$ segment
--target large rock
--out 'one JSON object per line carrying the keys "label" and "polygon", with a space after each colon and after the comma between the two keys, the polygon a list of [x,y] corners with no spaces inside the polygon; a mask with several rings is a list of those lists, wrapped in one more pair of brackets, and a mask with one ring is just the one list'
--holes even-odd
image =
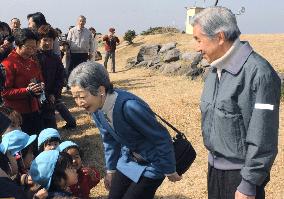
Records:
{"label": "large rock", "polygon": [[152,60],[153,58],[158,56],[158,53],[161,47],[160,45],[148,45],[141,47],[141,48],[137,56],[137,60],[138,64],[139,62]]}
{"label": "large rock", "polygon": [[177,71],[181,68],[181,64],[178,62],[174,62],[172,63],[167,63],[163,64],[160,68],[162,68],[162,74],[177,74]]}
{"label": "large rock", "polygon": [[203,68],[211,66],[210,65],[207,60],[203,59],[199,62],[199,63],[198,67],[202,67]]}
{"label": "large rock", "polygon": [[134,66],[138,68],[141,67],[148,67],[150,61],[143,61],[139,63]]}
{"label": "large rock", "polygon": [[127,61],[126,68],[130,68],[135,67],[135,66],[137,63],[137,57],[130,57],[132,58],[128,58]]}
{"label": "large rock", "polygon": [[168,62],[167,63],[179,60],[180,52],[178,49],[175,48],[166,52],[164,58],[163,57],[164,62]]}
{"label": "large rock", "polygon": [[170,42],[172,43],[168,43],[163,45],[162,46],[159,52],[162,53],[163,53],[174,48],[176,48],[177,43],[175,42]]}
{"label": "large rock", "polygon": [[191,77],[192,81],[193,80],[203,73],[204,71],[204,69],[202,68],[194,68],[189,71],[188,72],[186,75],[186,76]]}
{"label": "large rock", "polygon": [[198,52],[186,52],[181,55],[181,59],[184,61],[193,62],[194,58],[202,54]]}
{"label": "large rock", "polygon": [[161,61],[159,57],[153,57],[153,59],[148,61],[148,67],[151,67],[160,63],[160,61]]}
{"label": "large rock", "polygon": [[188,63],[182,63],[181,67],[178,71],[177,74],[180,75],[186,75],[191,69],[192,71],[191,67],[192,66]]}

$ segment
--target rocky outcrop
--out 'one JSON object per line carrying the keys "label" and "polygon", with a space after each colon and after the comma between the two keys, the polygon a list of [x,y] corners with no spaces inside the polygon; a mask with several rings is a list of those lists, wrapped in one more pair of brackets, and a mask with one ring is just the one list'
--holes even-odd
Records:
{"label": "rocky outcrop", "polygon": [[193,52],[186,52],[181,54],[178,48],[176,48],[177,44],[176,42],[172,42],[162,45],[157,44],[153,45],[148,45],[142,46],[138,53],[136,57],[128,58],[126,66],[127,68],[140,67],[144,67],[153,70],[159,70],[162,74],[171,75],[182,75],[189,76],[193,78],[203,73],[205,67],[209,65],[202,57],[201,53]]}

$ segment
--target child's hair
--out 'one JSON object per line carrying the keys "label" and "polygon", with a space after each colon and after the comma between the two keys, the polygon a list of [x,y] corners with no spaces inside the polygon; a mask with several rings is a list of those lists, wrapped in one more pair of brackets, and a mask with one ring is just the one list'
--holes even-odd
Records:
{"label": "child's hair", "polygon": [[64,150],[62,151],[67,153],[68,150],[73,148],[77,149],[81,158],[81,160],[84,156],[84,155],[83,151],[79,149],[79,146],[71,145],[73,146],[70,146],[64,149]]}
{"label": "child's hair", "polygon": [[65,172],[65,170],[72,167],[72,158],[68,153],[64,152],[60,152],[59,155],[58,159],[55,166],[54,171],[52,175],[49,191],[64,191],[60,185],[62,178],[66,183],[67,179],[67,176]]}
{"label": "child's hair", "polygon": [[4,154],[0,152],[0,167],[5,173],[9,173],[10,170],[9,161],[8,157]]}
{"label": "child's hair", "polygon": [[44,142],[39,146],[39,153],[43,152],[44,150],[44,146],[47,144],[52,143],[50,142],[55,142],[56,141],[60,143],[61,139],[60,141],[60,138],[56,137],[52,137],[50,138]]}
{"label": "child's hair", "polygon": [[1,107],[0,108],[0,112],[7,116],[11,121],[10,127],[15,128],[19,127],[22,123],[22,118],[20,114],[16,111],[11,108],[3,106]]}

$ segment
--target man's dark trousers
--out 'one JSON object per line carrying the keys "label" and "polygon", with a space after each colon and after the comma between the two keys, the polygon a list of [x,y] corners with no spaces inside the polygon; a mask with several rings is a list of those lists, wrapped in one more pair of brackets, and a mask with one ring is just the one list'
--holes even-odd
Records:
{"label": "man's dark trousers", "polygon": [[105,57],[104,65],[107,70],[107,64],[110,57],[112,61],[112,72],[115,72],[115,51],[107,51]]}
{"label": "man's dark trousers", "polygon": [[159,179],[152,179],[145,177],[141,176],[138,182],[139,183],[135,183],[119,171],[116,171],[115,175],[113,177],[111,184],[111,188],[108,199],[153,199],[156,191],[158,188],[162,183],[164,179],[165,178]]}
{"label": "man's dark trousers", "polygon": [[69,73],[69,75],[76,66],[83,62],[86,62],[87,61],[89,57],[88,53],[71,53],[70,60]]}
{"label": "man's dark trousers", "polygon": [[[208,168],[208,177],[207,181],[208,191],[208,199],[234,199],[235,197],[235,193],[242,179],[242,178],[240,174],[240,170],[222,170],[216,169],[213,167],[209,165]],[[261,186],[257,186],[256,189],[256,199],[265,199],[265,192],[264,188],[269,181],[269,175],[267,178]]]}

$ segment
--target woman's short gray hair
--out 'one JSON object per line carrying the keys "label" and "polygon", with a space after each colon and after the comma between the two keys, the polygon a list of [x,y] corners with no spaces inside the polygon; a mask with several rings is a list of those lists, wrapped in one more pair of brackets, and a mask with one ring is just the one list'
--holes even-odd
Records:
{"label": "woman's short gray hair", "polygon": [[106,90],[106,92],[111,93],[113,92],[113,86],[111,82],[110,83],[109,75],[107,71],[104,66],[96,62],[92,61],[87,61],[89,62],[84,62],[80,64],[75,68],[72,71],[70,75],[68,80],[68,84],[70,87],[74,86],[78,86],[86,90],[88,90],[91,94],[96,96],[98,94],[98,90],[100,86],[104,86]]}
{"label": "woman's short gray hair", "polygon": [[241,33],[238,27],[236,18],[232,11],[227,8],[223,7],[209,7],[194,15],[190,22],[191,25],[194,26],[198,24],[206,35],[210,38],[214,38],[218,33],[223,32],[224,32],[225,38],[229,41],[234,41],[238,38]]}

